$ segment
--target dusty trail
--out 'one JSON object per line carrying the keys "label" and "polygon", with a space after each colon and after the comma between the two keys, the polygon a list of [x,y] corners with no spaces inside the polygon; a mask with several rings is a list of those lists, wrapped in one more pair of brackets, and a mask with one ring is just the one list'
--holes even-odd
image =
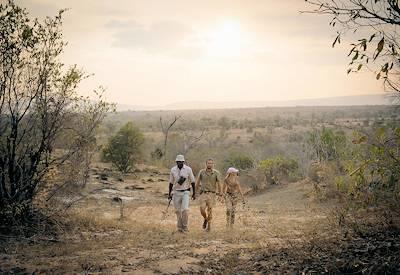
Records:
{"label": "dusty trail", "polygon": [[[306,229],[317,224],[322,224],[326,221],[329,207],[319,205],[306,196],[312,191],[312,185],[306,181],[271,187],[262,194],[248,197],[248,208],[239,208],[237,222],[233,231],[225,228],[225,207],[221,203],[217,205],[212,233],[201,230],[202,220],[196,200],[191,202],[189,234],[175,233],[175,218],[172,206],[164,220],[162,212],[166,206],[167,201],[164,194],[167,187],[166,173],[144,173],[135,178],[127,179],[123,182],[113,181],[109,186],[98,181],[90,185],[90,189],[108,188],[96,192],[74,206],[75,217],[78,224],[75,230],[62,235],[59,242],[29,241],[8,242],[0,252],[0,271],[19,273],[29,272],[50,273],[105,273],[116,274],[126,272],[130,274],[147,274],[162,273],[166,274],[208,272],[212,273],[204,263],[211,259],[237,253],[243,259],[247,258],[246,251],[254,248],[284,245],[288,240],[295,241],[302,237]],[[118,196],[124,200],[124,220],[119,221],[120,205],[111,199]]]}

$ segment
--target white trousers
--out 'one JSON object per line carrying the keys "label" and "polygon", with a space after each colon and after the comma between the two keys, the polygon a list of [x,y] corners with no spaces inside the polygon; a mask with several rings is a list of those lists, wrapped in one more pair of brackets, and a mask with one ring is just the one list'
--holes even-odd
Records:
{"label": "white trousers", "polygon": [[178,191],[174,191],[173,196],[173,201],[177,218],[177,227],[179,231],[187,231],[188,229],[188,215],[189,205],[190,195],[190,191],[186,191],[180,192]]}
{"label": "white trousers", "polygon": [[176,212],[177,211],[181,212],[189,209],[190,193],[190,191],[184,191],[182,192],[178,191],[174,191],[173,194],[173,201]]}

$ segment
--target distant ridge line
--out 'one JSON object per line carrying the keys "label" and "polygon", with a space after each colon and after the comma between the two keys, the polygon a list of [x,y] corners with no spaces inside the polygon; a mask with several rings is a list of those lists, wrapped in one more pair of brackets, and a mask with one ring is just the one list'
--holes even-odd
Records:
{"label": "distant ridge line", "polygon": [[188,110],[226,109],[262,108],[275,107],[307,107],[352,106],[367,106],[388,105],[392,105],[397,95],[395,96],[387,94],[373,94],[371,95],[341,96],[337,97],[316,98],[295,100],[277,101],[256,101],[234,102],[218,102],[196,101],[177,102],[163,106],[137,106],[133,105],[117,104],[117,111],[155,111]]}

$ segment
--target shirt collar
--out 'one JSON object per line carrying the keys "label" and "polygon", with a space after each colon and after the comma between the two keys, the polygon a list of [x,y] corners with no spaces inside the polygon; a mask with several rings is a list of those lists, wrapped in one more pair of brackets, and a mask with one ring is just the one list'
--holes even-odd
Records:
{"label": "shirt collar", "polygon": [[[181,170],[186,169],[187,165],[184,164]],[[178,171],[179,169],[179,168],[176,164],[175,167]]]}
{"label": "shirt collar", "polygon": [[211,172],[212,175],[214,173],[214,169],[211,169],[211,171],[206,168],[205,171],[206,172]]}

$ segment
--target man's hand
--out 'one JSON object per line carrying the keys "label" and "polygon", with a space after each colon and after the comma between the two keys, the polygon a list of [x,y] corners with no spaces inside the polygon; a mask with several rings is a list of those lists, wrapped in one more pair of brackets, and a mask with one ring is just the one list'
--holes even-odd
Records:
{"label": "man's hand", "polygon": [[193,193],[192,198],[192,200],[195,200],[196,199],[196,195],[197,194]]}

